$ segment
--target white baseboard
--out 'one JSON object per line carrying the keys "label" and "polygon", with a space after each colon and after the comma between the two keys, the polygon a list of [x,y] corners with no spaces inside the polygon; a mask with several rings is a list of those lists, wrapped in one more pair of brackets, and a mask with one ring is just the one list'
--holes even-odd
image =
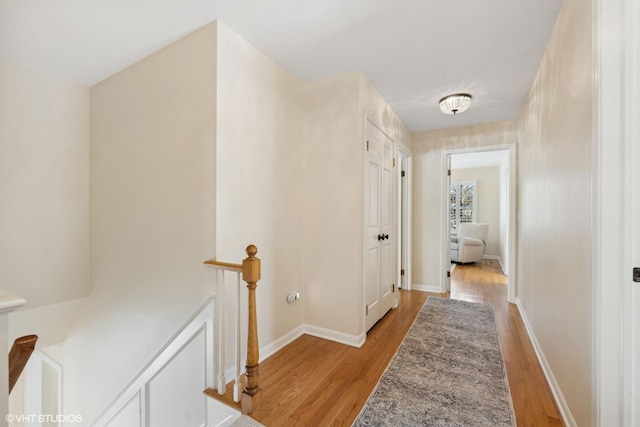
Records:
{"label": "white baseboard", "polygon": [[552,371],[550,366],[538,341],[531,327],[522,304],[520,298],[516,298],[516,303],[522,319],[535,352],[551,390],[565,425],[573,427],[577,427],[577,425]]}
{"label": "white baseboard", "polygon": [[[308,324],[302,324],[276,340],[268,344],[260,349],[260,362],[262,362],[304,334],[313,336],[344,344],[359,348],[364,344],[366,337],[366,332],[356,336]],[[233,366],[226,371],[227,378],[233,378]],[[243,359],[242,363],[245,363]]]}
{"label": "white baseboard", "polygon": [[442,291],[439,286],[435,285],[414,284],[413,284],[411,289],[414,290],[430,292],[435,293],[442,293]]}
{"label": "white baseboard", "polygon": [[312,325],[304,324],[304,333],[310,335],[340,343],[359,348],[363,345],[366,339],[366,331],[358,335],[352,335]]}
{"label": "white baseboard", "polygon": [[301,325],[274,341],[268,344],[264,347],[260,349],[260,362],[266,359],[295,340],[305,333],[304,330],[304,325]]}
{"label": "white baseboard", "polygon": [[505,266],[501,257],[499,257],[498,260],[502,270],[505,275],[508,276],[508,272]]}
{"label": "white baseboard", "polygon": [[[304,326],[299,326],[276,340],[259,349],[259,363],[261,363],[281,349],[285,347],[299,337],[304,334]],[[225,378],[232,381],[235,376],[235,369],[233,365],[226,368],[225,373]],[[240,365],[242,366],[246,365],[246,358],[242,357]]]}

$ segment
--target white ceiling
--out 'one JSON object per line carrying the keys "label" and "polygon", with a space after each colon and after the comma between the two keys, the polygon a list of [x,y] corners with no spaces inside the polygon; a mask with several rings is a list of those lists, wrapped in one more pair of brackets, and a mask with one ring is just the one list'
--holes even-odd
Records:
{"label": "white ceiling", "polygon": [[[208,22],[219,19],[300,79],[310,81],[354,70],[362,70],[413,132],[513,119],[518,117],[562,4],[562,0],[188,0],[0,0],[0,59],[25,66],[76,83],[92,85],[167,45]],[[471,109],[456,117],[440,114],[437,103],[441,97],[456,92],[468,92],[474,97]]]}

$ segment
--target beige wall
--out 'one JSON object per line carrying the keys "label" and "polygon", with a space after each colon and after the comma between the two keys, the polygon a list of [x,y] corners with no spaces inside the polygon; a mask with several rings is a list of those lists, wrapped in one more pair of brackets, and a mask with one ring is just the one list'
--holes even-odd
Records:
{"label": "beige wall", "polygon": [[519,171],[519,216],[518,277],[519,297],[526,316],[577,425],[591,425],[591,386],[592,272],[591,204],[592,156],[591,151],[592,107],[591,10],[590,3],[576,0],[567,0],[564,5],[522,114],[520,134]]}
{"label": "beige wall", "polygon": [[59,81],[21,67],[0,60],[0,282],[5,289],[28,300],[25,310],[87,296],[89,290],[89,88]]}
{"label": "beige wall", "polygon": [[361,73],[354,72],[307,84],[306,90],[308,119],[304,159],[304,203],[305,281],[309,298],[305,303],[305,324],[339,333],[335,337],[351,344],[361,343],[365,339],[363,291],[364,213],[364,125],[367,118],[393,139],[395,144],[402,143],[409,145],[410,133],[384,99]]}
{"label": "beige wall", "polygon": [[439,289],[445,273],[442,256],[444,219],[443,214],[445,200],[442,193],[444,184],[445,170],[443,160],[443,152],[447,150],[479,147],[513,143],[517,142],[518,123],[514,120],[466,127],[417,133],[412,136],[412,147],[414,156],[413,167],[413,279],[414,285],[420,285],[434,290]]}
{"label": "beige wall", "polygon": [[[262,278],[257,287],[259,326],[259,341],[264,347],[301,325],[304,319],[304,301],[308,299],[303,278],[303,258],[306,251],[305,242],[301,239],[303,228],[303,152],[305,144],[303,105],[303,84],[286,71],[223,24],[218,21],[218,100],[217,165],[217,221],[216,234],[218,259],[239,262],[245,255],[245,247],[252,243],[257,245],[262,263]],[[287,303],[287,293],[298,290],[302,299],[292,304]]]}
{"label": "beige wall", "polygon": [[489,230],[485,252],[485,256],[499,257],[501,253],[500,220],[500,184],[499,167],[492,167],[453,169],[451,176],[451,181],[458,181],[473,180],[477,181],[477,222],[489,224]]}
{"label": "beige wall", "polygon": [[363,255],[362,237],[363,227],[363,149],[360,140],[360,128],[365,127],[359,112],[359,91],[360,75],[356,72],[308,84],[306,88],[308,125],[305,137],[304,166],[304,232],[302,240],[304,244],[304,275],[307,288],[305,303],[305,323],[317,327],[340,332],[349,336],[345,340],[357,341],[363,339],[362,305]]}
{"label": "beige wall", "polygon": [[212,285],[203,283],[203,260],[213,252],[215,242],[211,224],[215,219],[215,116],[216,34],[214,25],[210,25],[93,87],[91,91],[91,270],[92,292],[72,325],[61,352],[64,366],[65,414],[81,414],[89,423],[180,327],[212,291]]}

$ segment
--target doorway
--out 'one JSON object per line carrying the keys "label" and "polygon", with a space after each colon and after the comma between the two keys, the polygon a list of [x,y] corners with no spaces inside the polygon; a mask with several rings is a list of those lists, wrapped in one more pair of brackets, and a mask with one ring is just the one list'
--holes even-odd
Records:
{"label": "doorway", "polygon": [[[457,207],[452,206],[451,195],[451,174],[455,177],[453,170],[474,169],[474,172],[457,174],[457,178],[464,178],[468,180],[484,168],[497,168],[492,172],[499,187],[491,190],[491,194],[485,193],[485,199],[491,198],[495,205],[493,208],[495,212],[491,214],[490,208],[486,206],[484,216],[480,216],[477,222],[491,222],[490,227],[491,232],[486,244],[485,257],[497,259],[507,277],[507,298],[509,302],[515,303],[515,169],[515,144],[503,144],[501,145],[450,150],[443,151],[443,169],[445,174],[444,185],[442,191],[443,219],[442,230],[443,242],[442,247],[445,264],[443,268],[446,273],[440,288],[445,292],[449,290],[449,281],[451,269],[451,259],[450,246],[452,230],[455,234],[455,226],[452,222],[453,218],[460,218],[461,215],[451,216]],[[482,191],[476,190],[478,205],[483,196]],[[474,211],[470,218],[476,217],[478,211]],[[497,218],[490,218],[497,213]]]}

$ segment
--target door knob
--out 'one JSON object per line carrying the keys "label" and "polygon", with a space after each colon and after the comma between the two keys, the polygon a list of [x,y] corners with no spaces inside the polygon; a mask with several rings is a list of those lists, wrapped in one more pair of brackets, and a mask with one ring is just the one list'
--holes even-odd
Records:
{"label": "door knob", "polygon": [[389,239],[389,235],[387,234],[388,235],[383,235],[383,239]]}
{"label": "door knob", "polygon": [[377,240],[379,241],[384,239],[384,236],[380,234],[377,236]]}

